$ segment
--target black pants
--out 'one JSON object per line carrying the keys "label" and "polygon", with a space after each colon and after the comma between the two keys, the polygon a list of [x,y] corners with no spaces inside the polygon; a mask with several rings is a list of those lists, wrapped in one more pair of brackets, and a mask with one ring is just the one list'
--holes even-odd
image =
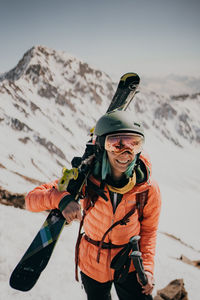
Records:
{"label": "black pants", "polygon": [[81,277],[84,288],[87,295],[87,299],[90,300],[111,300],[111,295],[110,293],[112,285],[113,282],[119,299],[120,300],[145,300],[149,299],[149,297],[141,293],[142,289],[141,286],[138,282],[136,277],[136,273],[134,272],[129,273],[125,282],[121,283],[116,282],[114,281],[110,281],[103,283],[101,283],[89,277],[82,272],[81,273]]}

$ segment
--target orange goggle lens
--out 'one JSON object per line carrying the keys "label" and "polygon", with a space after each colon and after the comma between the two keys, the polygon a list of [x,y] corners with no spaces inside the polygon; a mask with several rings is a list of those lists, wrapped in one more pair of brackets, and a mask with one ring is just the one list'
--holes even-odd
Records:
{"label": "orange goggle lens", "polygon": [[107,135],[105,141],[105,150],[113,152],[119,153],[125,150],[126,149],[136,154],[140,152],[141,152],[144,139],[141,135],[131,134],[126,134],[128,135],[122,134],[123,135],[116,134],[118,135]]}

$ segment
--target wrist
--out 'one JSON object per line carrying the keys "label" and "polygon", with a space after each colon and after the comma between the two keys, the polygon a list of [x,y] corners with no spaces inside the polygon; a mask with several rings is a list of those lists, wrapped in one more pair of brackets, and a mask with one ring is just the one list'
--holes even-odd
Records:
{"label": "wrist", "polygon": [[70,194],[66,195],[60,200],[60,201],[58,206],[60,211],[62,212],[71,201],[75,201],[74,196],[73,196]]}

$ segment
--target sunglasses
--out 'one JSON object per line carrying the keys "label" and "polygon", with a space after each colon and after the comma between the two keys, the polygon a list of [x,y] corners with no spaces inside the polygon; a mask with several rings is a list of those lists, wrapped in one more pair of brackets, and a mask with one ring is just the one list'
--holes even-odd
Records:
{"label": "sunglasses", "polygon": [[128,133],[129,134],[117,134],[107,135],[105,141],[105,150],[112,152],[119,153],[124,152],[122,151],[127,150],[134,153],[135,154],[139,154],[137,153],[141,152],[144,141],[144,138],[140,135]]}

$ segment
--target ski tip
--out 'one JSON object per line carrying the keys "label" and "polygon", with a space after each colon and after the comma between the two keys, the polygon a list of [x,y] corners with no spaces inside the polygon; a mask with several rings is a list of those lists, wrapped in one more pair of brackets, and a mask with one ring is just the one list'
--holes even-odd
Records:
{"label": "ski tip", "polygon": [[35,284],[37,281],[40,275],[41,274],[29,274],[29,272],[25,273],[27,274],[21,273],[17,270],[15,269],[11,275],[9,281],[9,283],[10,287],[19,291],[26,292],[32,289]]}
{"label": "ski tip", "polygon": [[24,285],[23,282],[20,282],[20,284],[13,281],[10,281],[9,283],[10,287],[14,289],[19,291],[26,292],[32,289],[35,284],[35,282],[30,285]]}
{"label": "ski tip", "polygon": [[138,74],[134,73],[127,73],[123,75],[120,79],[119,83],[118,88],[123,89],[127,89],[127,88],[131,90],[136,91],[137,88],[140,83],[140,78]]}
{"label": "ski tip", "polygon": [[129,72],[127,73],[125,73],[125,74],[121,76],[120,80],[125,81],[129,78],[129,79],[132,78],[133,80],[140,79],[139,75],[137,73]]}

